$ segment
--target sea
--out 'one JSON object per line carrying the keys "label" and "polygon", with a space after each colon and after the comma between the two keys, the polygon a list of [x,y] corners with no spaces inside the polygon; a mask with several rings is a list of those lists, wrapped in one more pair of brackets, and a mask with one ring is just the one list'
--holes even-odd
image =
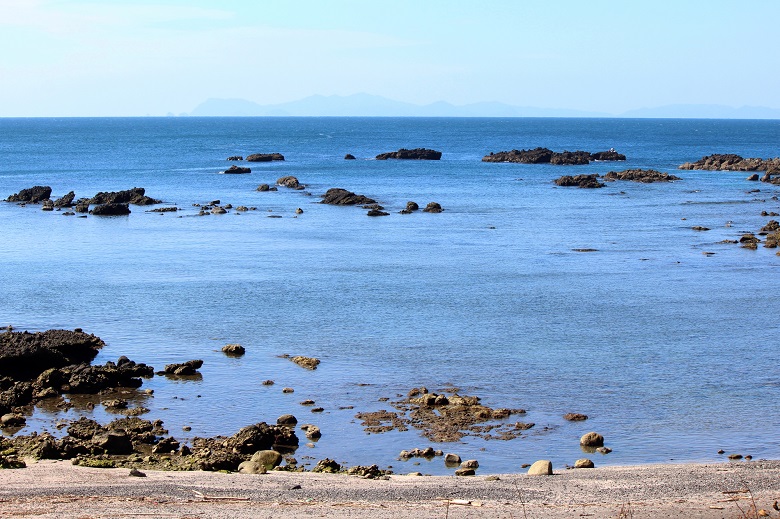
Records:
{"label": "sea", "polygon": [[[780,120],[730,120],[511,118],[167,118],[0,118],[0,199],[36,185],[51,185],[55,199],[73,190],[77,198],[140,186],[164,206],[131,206],[132,214],[120,217],[70,216],[35,205],[0,202],[0,324],[21,331],[82,328],[107,342],[94,362],[116,361],[122,355],[160,370],[167,364],[202,358],[201,378],[184,381],[155,376],[142,384],[154,394],[131,397],[130,405],[150,408],[143,418],[162,419],[170,434],[187,443],[197,436],[232,435],[244,426],[291,414],[322,429],[322,438],[312,443],[299,431],[298,463],[309,467],[326,457],[350,466],[375,464],[399,473],[453,474],[440,457],[398,460],[400,450],[430,447],[480,461],[479,474],[520,472],[524,464],[548,458],[558,470],[588,456],[597,466],[722,461],[732,453],[780,459],[780,256],[762,244],[754,251],[724,242],[761,229],[780,208],[780,186],[748,181],[746,172],[680,171],[677,166],[717,152],[764,158],[780,156]],[[526,410],[501,421],[536,424],[510,441],[469,435],[456,442],[435,443],[413,428],[368,434],[357,413],[385,410],[422,385],[432,392],[477,396],[485,406]],[[628,160],[565,166],[481,162],[489,152],[535,148],[598,151],[614,148]],[[40,431],[65,434],[56,424],[85,415],[104,423],[120,415],[107,411],[96,395],[93,406],[75,399],[69,410],[38,406],[18,434]],[[556,177],[633,169],[653,169],[682,177],[670,183],[609,182],[602,190],[556,187]],[[376,199],[389,215],[369,218],[363,208],[320,204],[321,195],[334,186]],[[284,154],[284,162],[248,163],[250,174],[227,175],[228,156],[276,152]],[[375,155],[401,148],[429,148],[443,152],[440,161],[374,160]],[[578,439],[590,430],[602,434],[611,453],[583,453]],[[258,186],[292,174],[306,189],[257,192]],[[252,209],[198,217],[199,205],[216,201]],[[444,212],[399,214],[409,201],[441,204]],[[313,372],[297,366],[283,355],[314,356],[322,361]],[[220,349],[233,342],[247,348],[244,357],[228,358]],[[564,413],[587,414],[587,421],[568,422]],[[148,210],[175,205],[179,211],[160,214]],[[313,399],[321,413],[299,403]]]}

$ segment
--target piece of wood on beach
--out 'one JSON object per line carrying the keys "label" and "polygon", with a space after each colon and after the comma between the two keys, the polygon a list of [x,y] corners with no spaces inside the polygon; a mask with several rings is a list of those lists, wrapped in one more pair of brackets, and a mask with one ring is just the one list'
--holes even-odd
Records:
{"label": "piece of wood on beach", "polygon": [[250,499],[249,497],[231,496],[209,496],[202,493],[198,491],[193,491],[196,496],[197,497],[204,501],[249,501]]}

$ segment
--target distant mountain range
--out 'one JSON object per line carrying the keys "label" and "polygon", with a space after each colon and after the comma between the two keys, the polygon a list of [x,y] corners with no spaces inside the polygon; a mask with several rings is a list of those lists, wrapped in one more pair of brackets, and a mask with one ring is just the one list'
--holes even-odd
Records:
{"label": "distant mountain range", "polygon": [[747,106],[738,108],[719,105],[671,105],[653,108],[643,108],[617,114],[566,109],[523,107],[494,102],[486,102],[463,105],[455,105],[442,101],[426,105],[418,105],[362,93],[348,96],[330,96],[314,95],[295,101],[271,105],[263,105],[244,99],[209,99],[199,105],[187,115],[194,116],[361,116],[414,117],[613,117],[636,118],[713,118],[736,119],[780,119],[780,109]]}

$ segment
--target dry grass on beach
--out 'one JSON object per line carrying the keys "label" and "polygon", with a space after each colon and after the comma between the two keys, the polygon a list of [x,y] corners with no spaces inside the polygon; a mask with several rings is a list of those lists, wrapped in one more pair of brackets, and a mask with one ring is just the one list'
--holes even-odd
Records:
{"label": "dry grass on beach", "polygon": [[612,518],[729,518],[780,517],[773,505],[780,497],[780,461],[620,467],[558,471],[552,476],[503,475],[496,477],[443,477],[393,476],[387,480],[372,480],[333,474],[274,472],[263,475],[226,474],[210,472],[175,472],[147,471],[146,477],[131,477],[127,469],[97,469],[74,466],[64,461],[30,462],[27,468],[0,471],[0,517],[73,518],[90,519],[116,517],[232,518],[237,517],[412,517],[416,519],[474,517],[537,518],[568,517]]}

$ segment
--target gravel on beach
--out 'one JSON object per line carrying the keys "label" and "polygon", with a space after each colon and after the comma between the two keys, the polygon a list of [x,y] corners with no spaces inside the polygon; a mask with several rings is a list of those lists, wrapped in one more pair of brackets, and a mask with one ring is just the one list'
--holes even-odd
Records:
{"label": "gravel on beach", "polygon": [[769,517],[780,517],[773,505],[780,497],[780,461],[760,461],[705,464],[652,465],[555,471],[553,476],[530,476],[523,474],[466,477],[393,475],[388,479],[363,479],[346,475],[284,472],[252,475],[205,472],[177,472],[145,471],[146,477],[132,477],[127,469],[100,469],[75,466],[66,461],[28,461],[28,468],[0,470],[0,517],[33,516],[43,518],[68,517],[93,518],[146,516],[188,518],[199,517],[363,517],[412,517],[416,519],[450,517],[580,517],[607,518],[624,517],[661,518],[675,517],[728,518],[747,517],[751,506],[769,513]]}

